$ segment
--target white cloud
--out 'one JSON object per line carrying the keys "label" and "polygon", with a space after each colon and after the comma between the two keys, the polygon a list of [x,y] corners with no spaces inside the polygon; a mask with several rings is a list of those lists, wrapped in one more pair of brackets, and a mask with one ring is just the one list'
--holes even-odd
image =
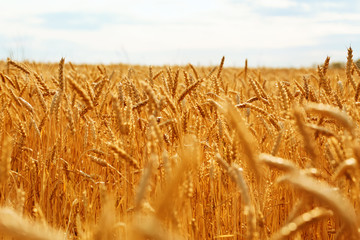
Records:
{"label": "white cloud", "polygon": [[281,8],[283,9],[291,7],[297,6],[297,4],[295,1],[287,0],[270,0],[272,1],[266,0],[254,0],[252,1],[255,5],[263,7],[276,8]]}
{"label": "white cloud", "polygon": [[[314,8],[313,3],[292,0],[254,1],[222,1],[218,0],[208,1],[171,1],[159,0],[150,2],[145,0],[127,1],[73,1],[65,0],[55,5],[51,2],[38,0],[16,2],[8,1],[0,18],[2,49],[0,49],[0,58],[6,58],[9,51],[24,51],[25,57],[38,60],[43,58],[57,60],[61,54],[65,54],[74,61],[116,61],[121,54],[128,54],[131,61],[144,64],[161,63],[177,63],[187,61],[190,54],[194,62],[207,64],[206,59],[227,53],[235,59],[231,62],[240,62],[236,59],[252,58],[261,64],[270,65],[303,64],[304,60],[291,56],[297,53],[305,57],[306,53],[310,57],[319,56],[322,51],[326,57],[326,50],[317,49],[327,36],[339,36],[333,46],[329,46],[329,52],[346,47],[347,39],[340,36],[360,34],[360,16],[354,13],[336,12],[330,4],[325,10]],[[59,16],[63,13],[68,13],[70,5],[73,19],[65,19],[62,28],[56,28],[52,18],[45,18],[50,15]],[[284,54],[275,62],[263,54],[280,52],[285,49],[293,54]],[[74,22],[76,27],[65,29]],[[322,57],[312,61],[323,61]],[[57,24],[61,24],[61,20],[57,20]],[[262,12],[266,8],[266,15]],[[335,41],[329,38],[328,42]],[[351,44],[360,44],[359,41]],[[89,23],[91,27],[85,27]],[[247,56],[237,56],[242,54]]]}

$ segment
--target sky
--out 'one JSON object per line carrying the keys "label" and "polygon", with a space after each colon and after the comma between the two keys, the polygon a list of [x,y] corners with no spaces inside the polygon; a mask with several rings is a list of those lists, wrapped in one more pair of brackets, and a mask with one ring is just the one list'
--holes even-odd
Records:
{"label": "sky", "polygon": [[243,66],[246,58],[251,67],[304,67],[322,63],[327,56],[331,56],[331,62],[346,61],[347,48],[351,46],[354,51],[354,59],[360,58],[360,0],[327,0],[197,0],[135,0],[131,1],[117,0],[68,0],[56,1],[34,0],[14,0],[12,1],[2,1],[0,19],[0,60],[9,57],[15,60],[30,60],[46,62],[58,62],[61,57],[74,63],[92,63],[97,64],[120,63],[152,65],[174,64],[183,65],[189,63],[196,65],[216,65],[225,56],[225,66]]}

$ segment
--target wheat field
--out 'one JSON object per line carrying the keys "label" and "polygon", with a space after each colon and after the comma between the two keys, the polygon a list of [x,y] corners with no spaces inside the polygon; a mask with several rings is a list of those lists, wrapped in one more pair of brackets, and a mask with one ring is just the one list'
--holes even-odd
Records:
{"label": "wheat field", "polygon": [[6,61],[0,62],[0,207],[0,239],[359,239],[360,184],[359,179],[360,143],[359,139],[360,73],[349,47],[345,68],[330,68],[330,57],[316,68],[290,69],[248,68],[246,60],[244,68],[223,68],[225,57],[216,67],[187,66],[76,65],[61,58],[58,64]]}

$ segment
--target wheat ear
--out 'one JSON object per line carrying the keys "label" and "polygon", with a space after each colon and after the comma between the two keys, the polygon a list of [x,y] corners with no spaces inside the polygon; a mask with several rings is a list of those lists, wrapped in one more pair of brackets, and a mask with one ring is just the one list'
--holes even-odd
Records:
{"label": "wheat ear", "polygon": [[203,79],[201,79],[197,81],[191,85],[182,92],[178,98],[177,102],[180,103],[186,96],[188,94],[191,92],[202,83]]}
{"label": "wheat ear", "polygon": [[351,69],[353,64],[353,51],[351,47],[349,47],[348,50],[347,60],[346,67],[346,75],[348,82],[350,82],[352,86],[354,89],[355,91],[356,89],[356,84],[353,78],[351,73]]}
{"label": "wheat ear", "polygon": [[15,62],[9,58],[7,60],[8,64],[12,65],[20,70],[25,73],[30,75],[30,72],[26,66],[25,68],[25,66]]}
{"label": "wheat ear", "polygon": [[111,143],[107,143],[108,146],[110,150],[111,150],[115,153],[121,158],[127,161],[129,164],[137,169],[139,169],[139,165],[136,159],[135,159],[127,153],[122,149],[115,145]]}
{"label": "wheat ear", "polygon": [[63,58],[62,57],[59,63],[59,81],[58,79],[59,85],[59,89],[62,91],[64,91],[64,65],[65,59]]}
{"label": "wheat ear", "polygon": [[92,109],[93,107],[93,101],[92,103],[91,99],[86,92],[73,78],[69,77],[68,80],[70,84],[72,87],[76,92],[82,99],[86,105],[88,109]]}

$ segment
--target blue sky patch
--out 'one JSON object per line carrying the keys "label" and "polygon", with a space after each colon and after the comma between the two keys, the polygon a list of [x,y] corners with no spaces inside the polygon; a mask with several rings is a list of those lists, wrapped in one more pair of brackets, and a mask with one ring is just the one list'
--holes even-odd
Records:
{"label": "blue sky patch", "polygon": [[57,12],[53,13],[47,13],[39,15],[42,20],[42,25],[46,28],[54,29],[75,30],[98,30],[103,26],[112,22],[113,22],[113,18],[104,14],[83,13],[79,12]]}

